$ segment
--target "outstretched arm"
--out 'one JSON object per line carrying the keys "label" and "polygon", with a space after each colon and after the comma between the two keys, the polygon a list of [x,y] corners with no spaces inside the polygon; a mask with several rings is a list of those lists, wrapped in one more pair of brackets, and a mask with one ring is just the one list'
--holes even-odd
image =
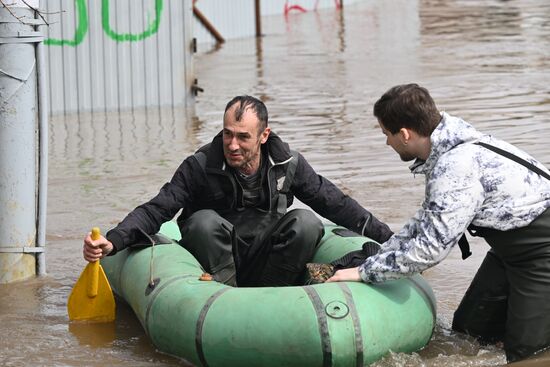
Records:
{"label": "outstretched arm", "polygon": [[170,181],[164,185],[156,196],[148,202],[139,206],[129,213],[126,218],[113,229],[106,234],[107,239],[112,243],[113,247],[111,255],[135,243],[142,237],[142,231],[148,234],[153,234],[157,232],[163,223],[173,218],[179,210],[189,205],[198,189],[197,188],[199,184],[206,181],[203,170],[194,156],[190,156],[184,161],[176,171]]}
{"label": "outstretched arm", "polygon": [[293,184],[292,190],[296,197],[304,203],[312,208],[315,212],[337,224],[345,227],[359,234],[364,235],[380,243],[387,241],[393,233],[387,225],[379,220],[370,212],[361,206],[356,200],[345,194],[333,183],[324,177],[316,173],[303,156],[299,154],[299,159]]}
{"label": "outstretched arm", "polygon": [[[460,161],[458,156],[455,160],[436,166],[432,172],[431,178],[427,183],[427,192],[422,206],[400,231],[382,244],[379,253],[368,258],[358,268],[358,274],[363,281],[369,283],[376,283],[399,278],[421,272],[441,262],[450,252],[452,248],[458,241],[479,210],[485,198],[484,189],[478,177],[479,170],[471,169],[469,160]],[[352,280],[347,278],[348,273],[342,275],[337,273],[338,277],[332,280]]]}

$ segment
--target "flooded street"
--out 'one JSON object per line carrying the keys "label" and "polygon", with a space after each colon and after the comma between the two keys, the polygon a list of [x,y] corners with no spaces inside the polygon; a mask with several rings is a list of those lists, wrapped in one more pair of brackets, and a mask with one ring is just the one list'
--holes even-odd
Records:
{"label": "flooded street", "polygon": [[[332,10],[263,17],[263,38],[229,41],[217,50],[201,46],[194,62],[199,84],[206,91],[198,96],[194,110],[145,110],[136,112],[54,117],[50,124],[50,159],[47,230],[47,277],[0,286],[0,366],[181,366],[184,362],[156,351],[131,310],[119,301],[116,324],[89,326],[69,325],[66,308],[67,297],[85,265],[81,252],[83,236],[95,225],[105,232],[119,222],[131,209],[155,195],[184,158],[209,141],[220,130],[224,106],[234,95],[249,94],[261,98],[269,108],[271,128],[305,156],[318,172],[328,178],[397,231],[418,208],[423,197],[424,183],[422,175],[415,178],[386,142],[372,113],[372,105],[391,85],[416,82],[429,89],[440,110],[462,117],[480,130],[517,145],[550,167],[550,4],[547,0],[475,1],[437,0],[371,0],[344,7],[343,13]],[[444,262],[424,274],[434,289],[438,303],[438,322],[433,339],[426,348],[412,355],[391,354],[375,366],[497,366],[506,363],[503,351],[493,346],[481,346],[471,339],[450,330],[453,313],[489,246],[476,239],[471,241],[473,256],[462,262],[458,248]],[[540,362],[523,365],[550,365],[550,352]]]}

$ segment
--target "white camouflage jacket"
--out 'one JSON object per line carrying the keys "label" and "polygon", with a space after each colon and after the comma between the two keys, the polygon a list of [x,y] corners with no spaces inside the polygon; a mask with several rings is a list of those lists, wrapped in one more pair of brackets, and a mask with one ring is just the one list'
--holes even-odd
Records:
{"label": "white camouflage jacket", "polygon": [[493,145],[516,155],[547,171],[544,166],[524,152],[505,142],[479,132],[472,126],[461,119],[443,112],[441,121],[431,135],[431,152],[426,161],[417,159],[410,168],[413,174],[424,174],[426,179],[425,188],[425,198],[421,208],[405,225],[402,229],[381,246],[379,253],[367,259],[358,269],[363,282],[374,283],[389,280],[421,272],[441,262],[456,244],[470,223],[479,227],[507,230],[524,227],[530,223],[550,206],[550,181],[519,164],[484,147],[472,144],[478,141]]}

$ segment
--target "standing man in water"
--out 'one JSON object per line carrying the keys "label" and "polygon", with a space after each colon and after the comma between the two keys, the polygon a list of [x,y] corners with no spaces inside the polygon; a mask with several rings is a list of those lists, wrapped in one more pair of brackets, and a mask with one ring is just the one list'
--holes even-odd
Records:
{"label": "standing man in water", "polygon": [[208,273],[216,280],[230,285],[247,286],[273,286],[298,284],[304,272],[306,263],[310,261],[323,234],[323,225],[313,212],[303,209],[287,210],[295,196],[322,216],[359,234],[363,234],[381,242],[386,241],[392,234],[390,229],[329,181],[316,173],[301,154],[290,149],[268,126],[268,112],[263,102],[250,96],[237,96],[227,104],[223,118],[223,128],[212,141],[184,160],[170,181],[163,186],[156,197],[133,210],[119,225],[95,242],[88,235],[84,241],[84,258],[90,262],[115,253],[143,239],[143,233],[152,234],[158,232],[162,223],[170,220],[182,209],[178,222],[182,238],[181,244],[194,255]]}
{"label": "standing man in water", "polygon": [[387,91],[374,105],[374,114],[390,146],[397,152],[403,161],[415,161],[410,168],[413,173],[426,175],[425,199],[422,206],[397,234],[381,245],[381,250],[358,267],[338,271],[327,281],[363,281],[367,283],[377,283],[421,272],[441,262],[458,242],[464,257],[469,256],[469,246],[464,234],[467,228],[472,235],[484,237],[491,247],[454,315],[453,329],[473,335],[486,342],[503,341],[508,363],[528,357],[550,345],[550,208],[550,175],[545,167],[526,153],[505,142],[479,132],[463,120],[438,110],[427,90],[415,84],[396,86]]}

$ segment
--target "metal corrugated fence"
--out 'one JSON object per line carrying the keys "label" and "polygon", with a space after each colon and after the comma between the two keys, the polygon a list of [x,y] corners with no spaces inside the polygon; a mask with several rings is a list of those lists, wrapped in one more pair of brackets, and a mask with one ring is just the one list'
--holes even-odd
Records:
{"label": "metal corrugated fence", "polygon": [[[49,0],[41,2],[50,23],[46,42],[50,104],[50,114],[92,111],[134,110],[145,107],[180,106],[193,101],[191,89],[195,79],[192,64],[192,51],[193,37],[199,43],[212,43],[216,41],[193,16],[193,0]],[[255,0],[197,0],[196,5],[226,40],[255,36]],[[327,8],[338,8],[344,0],[261,0],[261,15],[273,15]],[[345,0],[348,4],[359,0]]]}
{"label": "metal corrugated fence", "polygon": [[75,0],[71,1],[49,0],[43,6],[50,24],[46,41],[51,113],[92,111],[125,110],[151,106],[174,106],[183,105],[191,98],[189,88],[193,80],[191,41],[192,0],[173,1],[153,0],[104,0],[98,1]]}

